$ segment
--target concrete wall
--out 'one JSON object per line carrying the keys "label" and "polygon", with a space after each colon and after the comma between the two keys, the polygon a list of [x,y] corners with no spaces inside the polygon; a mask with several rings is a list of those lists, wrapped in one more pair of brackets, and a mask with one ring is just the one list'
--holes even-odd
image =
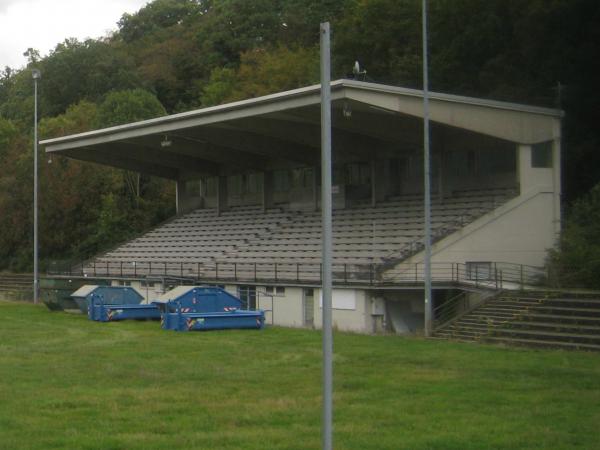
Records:
{"label": "concrete wall", "polygon": [[[333,289],[333,301],[332,322],[334,328],[343,331],[349,331],[365,333],[371,331],[371,321],[370,314],[371,314],[369,297],[366,291],[357,289]],[[322,316],[321,289],[315,289],[315,318],[314,320],[315,328],[322,328]],[[336,296],[343,295],[347,295],[353,291],[355,300],[354,309],[346,309],[336,308]]]}
{"label": "concrete wall", "polygon": [[[258,308],[268,310],[265,315],[265,323],[272,324],[280,326],[295,327],[301,327],[304,325],[303,314],[303,289],[295,287],[285,287],[285,293],[271,296],[261,294],[258,299]],[[265,292],[265,286],[257,287],[261,292]]]}
{"label": "concrete wall", "polygon": [[[432,246],[432,262],[452,262],[485,261],[506,262],[537,266],[543,265],[547,254],[547,250],[555,245],[556,239],[552,213],[554,204],[553,192],[533,191],[510,201],[499,208],[489,213]],[[422,261],[423,255],[419,254],[406,262],[412,263]]]}
{"label": "concrete wall", "polygon": [[153,282],[151,286],[139,280],[124,281],[122,280],[111,280],[111,286],[129,286],[137,290],[144,298],[143,302],[151,302],[164,293],[164,288],[162,283],[157,282]]}

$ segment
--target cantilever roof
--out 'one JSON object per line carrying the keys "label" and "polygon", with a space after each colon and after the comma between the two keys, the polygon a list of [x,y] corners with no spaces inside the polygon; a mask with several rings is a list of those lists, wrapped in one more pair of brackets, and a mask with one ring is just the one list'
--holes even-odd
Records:
{"label": "cantilever roof", "polygon": [[[191,173],[216,175],[238,170],[274,168],[287,164],[318,165],[320,144],[320,84],[307,87],[251,99],[43,141],[46,151],[71,157],[176,179]],[[423,91],[350,80],[332,81],[332,118],[334,153],[339,150],[338,157],[359,158],[372,151],[393,152],[400,146],[404,148],[419,147]],[[530,144],[559,138],[562,111],[523,105],[431,92],[430,115],[434,124],[461,129],[517,143]]]}

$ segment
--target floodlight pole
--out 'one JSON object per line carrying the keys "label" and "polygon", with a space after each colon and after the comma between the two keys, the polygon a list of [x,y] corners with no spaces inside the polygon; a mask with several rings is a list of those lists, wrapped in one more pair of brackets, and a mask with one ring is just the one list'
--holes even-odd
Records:
{"label": "floodlight pole", "polygon": [[323,450],[332,450],[332,428],[333,406],[332,394],[333,386],[332,382],[333,376],[332,356],[333,348],[332,322],[332,185],[331,130],[331,81],[330,58],[330,26],[328,21],[320,24],[321,72],[321,201],[322,223],[322,336],[323,358],[323,401],[322,434]]}
{"label": "floodlight pole", "polygon": [[423,73],[423,97],[424,119],[424,216],[425,220],[424,227],[425,252],[424,259],[424,292],[425,314],[425,336],[430,337],[433,332],[433,310],[431,268],[431,181],[430,158],[430,140],[429,117],[429,94],[428,59],[427,28],[427,0],[422,0],[422,29]]}
{"label": "floodlight pole", "polygon": [[38,304],[39,294],[39,268],[38,261],[39,257],[38,252],[38,81],[41,77],[41,72],[37,69],[32,69],[32,75],[34,82],[34,134],[33,138],[34,142],[33,148],[34,156],[34,212],[34,268],[33,291],[33,298],[34,304]]}

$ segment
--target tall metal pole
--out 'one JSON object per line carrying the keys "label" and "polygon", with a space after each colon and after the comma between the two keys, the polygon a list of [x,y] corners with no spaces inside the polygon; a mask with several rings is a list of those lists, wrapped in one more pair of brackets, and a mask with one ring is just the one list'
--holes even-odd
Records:
{"label": "tall metal pole", "polygon": [[331,129],[331,100],[330,41],[330,24],[326,22],[320,25],[321,69],[321,201],[322,223],[322,336],[323,358],[323,406],[322,441],[324,450],[332,450],[333,387],[332,383],[333,377],[332,355],[333,349],[332,321],[332,186]]}
{"label": "tall metal pole", "polygon": [[39,294],[39,277],[38,254],[38,81],[41,77],[41,72],[36,69],[32,69],[32,75],[34,82],[34,142],[33,150],[34,152],[34,271],[33,290],[34,304],[38,304]]}
{"label": "tall metal pole", "polygon": [[433,306],[431,280],[431,191],[430,147],[429,110],[429,94],[428,61],[427,26],[427,0],[422,0],[422,29],[423,73],[423,97],[424,119],[424,216],[425,220],[424,229],[425,250],[424,261],[424,285],[425,319],[425,335],[428,337],[432,335],[433,329]]}

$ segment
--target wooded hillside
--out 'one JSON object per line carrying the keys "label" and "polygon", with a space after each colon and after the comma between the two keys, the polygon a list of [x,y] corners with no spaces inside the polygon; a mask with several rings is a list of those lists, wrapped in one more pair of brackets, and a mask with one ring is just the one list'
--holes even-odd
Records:
{"label": "wooded hillside", "polygon": [[[134,14],[124,14],[113,34],[98,40],[65,40],[44,57],[34,49],[27,50],[28,67],[18,70],[6,66],[0,75],[0,269],[29,270],[32,264],[32,156],[33,83],[30,69],[39,68],[43,75],[40,86],[40,139],[49,138],[275,92],[318,83],[318,23],[329,19],[333,32],[333,78],[345,77],[357,59],[366,70],[370,81],[420,88],[421,59],[420,0],[154,0]],[[600,3],[595,0],[432,0],[430,9],[431,90],[565,109],[564,180],[566,206],[583,196],[600,180],[600,135],[598,128],[600,92],[595,83],[600,79]],[[85,258],[174,214],[174,186],[167,181],[58,157],[51,161],[40,151],[40,257],[45,261]]]}

